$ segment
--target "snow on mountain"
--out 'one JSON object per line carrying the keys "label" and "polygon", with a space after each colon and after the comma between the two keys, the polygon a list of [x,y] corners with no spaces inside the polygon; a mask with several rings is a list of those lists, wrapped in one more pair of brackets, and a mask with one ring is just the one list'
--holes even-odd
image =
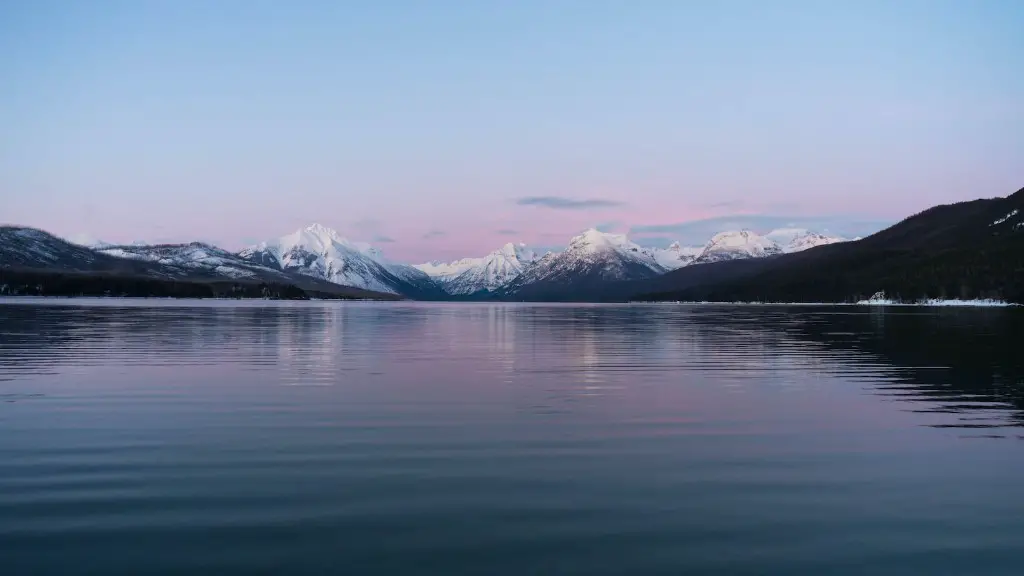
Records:
{"label": "snow on mountain", "polygon": [[484,258],[464,258],[450,262],[435,261],[419,264],[412,266],[433,278],[442,280],[452,278],[471,268],[478,265]]}
{"label": "snow on mountain", "polygon": [[777,255],[783,252],[782,248],[775,242],[750,230],[722,232],[712,237],[697,257],[693,259],[692,264],[699,264],[747,258],[756,258]]}
{"label": "snow on mountain", "polygon": [[242,250],[239,255],[247,261],[274,269],[295,272],[341,285],[395,294],[413,295],[436,290],[436,285],[425,273],[410,266],[394,263],[385,259],[379,250],[367,244],[350,241],[342,237],[334,230],[317,223],[289,234]]}
{"label": "snow on mountain", "polygon": [[[1004,216],[996,220],[988,226],[997,226],[1002,224],[1014,218],[1019,213],[1019,209],[1013,209],[1008,213]],[[1020,226],[1020,224],[1016,224],[1015,228]]]}
{"label": "snow on mountain", "polygon": [[126,245],[105,245],[94,248],[97,252],[118,258],[150,262],[180,269],[186,272],[205,272],[214,275],[237,279],[255,279],[268,272],[273,273],[273,269],[253,263],[225,250],[203,243],[194,242],[186,244],[144,245],[137,243]]}
{"label": "snow on mountain", "polygon": [[413,266],[434,278],[447,293],[454,295],[464,295],[486,290],[493,290],[519,276],[525,268],[538,260],[538,255],[524,244],[507,243],[503,247],[480,258],[466,258],[448,263],[432,262]]}
{"label": "snow on mountain", "polygon": [[0,266],[22,268],[49,268],[69,270],[89,270],[102,267],[112,259],[96,254],[92,249],[73,243],[37,229],[15,226],[0,226]]}
{"label": "snow on mountain", "polygon": [[667,270],[674,270],[690,264],[703,250],[704,246],[681,246],[679,242],[673,242],[669,247],[664,249],[654,248],[645,248],[648,254],[653,257],[658,264]]}
{"label": "snow on mountain", "polygon": [[784,253],[788,253],[799,252],[813,247],[847,241],[845,239],[838,237],[824,235],[799,228],[784,228],[773,230],[764,236],[779,245]]}
{"label": "snow on mountain", "polygon": [[107,247],[114,246],[114,244],[102,241],[88,234],[80,234],[65,238],[69,242],[76,245],[94,249],[106,248]]}
{"label": "snow on mountain", "polygon": [[550,253],[539,260],[535,264],[524,269],[520,275],[499,290],[506,295],[519,295],[526,287],[533,287],[535,291],[544,289],[555,290],[592,283],[649,278],[663,273],[668,270],[658,262],[651,252],[628,240],[625,235],[603,233],[595,229],[590,229],[571,239],[567,248],[561,253]]}

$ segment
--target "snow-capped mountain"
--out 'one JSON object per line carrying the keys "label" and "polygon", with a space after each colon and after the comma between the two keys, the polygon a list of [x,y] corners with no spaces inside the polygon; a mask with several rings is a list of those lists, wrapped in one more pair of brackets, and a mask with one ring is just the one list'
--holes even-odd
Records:
{"label": "snow-capped mountain", "polygon": [[[245,260],[237,255],[209,245],[198,243],[148,246],[136,244],[117,246],[100,244],[101,248],[97,249],[76,244],[42,231],[30,228],[2,226],[0,234],[0,287],[13,280],[14,285],[27,282],[38,290],[40,279],[48,274],[74,272],[76,279],[70,280],[70,286],[58,277],[48,289],[66,290],[77,282],[79,289],[95,288],[99,284],[114,292],[158,290],[169,287],[161,282],[215,284],[263,286],[271,293],[280,293],[282,287],[292,287],[314,297],[342,297],[380,299],[391,299],[382,294],[334,284],[321,279],[264,267]],[[43,274],[27,277],[23,274]],[[231,288],[226,293],[237,294]],[[140,286],[135,280],[144,280]],[[124,279],[134,279],[126,284]]]}
{"label": "snow-capped mountain", "polygon": [[276,272],[274,269],[256,264],[228,251],[204,243],[194,242],[187,244],[143,245],[136,243],[129,245],[118,245],[100,244],[93,249],[100,253],[123,259],[150,262],[181,269],[187,272],[204,272],[213,275],[236,279],[257,279]]}
{"label": "snow-capped mountain", "polygon": [[625,235],[603,233],[595,229],[590,229],[571,239],[567,248],[561,253],[551,253],[524,269],[520,275],[499,289],[501,295],[526,299],[547,298],[556,299],[572,290],[574,297],[583,295],[600,283],[642,279],[657,276],[667,271],[649,251],[628,240]]}
{"label": "snow-capped mountain", "polygon": [[681,246],[679,242],[673,242],[669,247],[664,249],[654,248],[645,248],[649,255],[653,257],[657,263],[667,270],[674,270],[690,264],[704,250],[704,246]]}
{"label": "snow-capped mountain", "polygon": [[722,232],[712,237],[698,256],[693,259],[692,264],[700,264],[739,259],[766,257],[781,254],[783,249],[775,242],[750,230]]}
{"label": "snow-capped mountain", "polygon": [[37,229],[13,226],[1,226],[0,231],[0,265],[8,267],[27,268],[48,268],[73,271],[105,270],[117,267],[121,262],[98,253],[87,247],[73,243]]}
{"label": "snow-capped mountain", "polygon": [[238,255],[249,262],[273,269],[288,271],[326,280],[336,284],[381,292],[414,296],[431,296],[438,292],[437,286],[427,274],[410,266],[393,263],[385,259],[380,251],[367,244],[350,241],[342,237],[334,230],[317,223],[289,234],[242,250]]}
{"label": "snow-capped mountain", "polygon": [[[721,232],[703,246],[684,246],[677,242],[664,249],[640,246],[623,236],[590,229],[571,239],[565,251],[546,254],[543,258],[525,245],[509,243],[483,257],[421,264],[412,266],[390,261],[376,248],[365,243],[349,241],[325,226],[314,224],[286,235],[245,249],[236,254],[204,243],[149,245],[140,242],[124,245],[112,245],[81,237],[75,244],[34,229],[10,227],[4,229],[0,265],[87,271],[106,271],[164,278],[251,281],[285,283],[323,292],[345,287],[431,300],[447,296],[525,299],[584,299],[604,296],[599,285],[654,277],[689,265],[747,258],[763,258],[844,240],[795,228],[777,229],[762,236],[750,230]],[[992,228],[1017,223],[1015,211],[992,223]]]}
{"label": "snow-capped mountain", "polygon": [[832,244],[847,241],[843,238],[824,235],[800,228],[784,228],[773,230],[764,236],[773,241],[780,246],[784,253],[789,253],[798,252],[818,246]]}
{"label": "snow-capped mountain", "polygon": [[503,247],[480,258],[466,258],[448,263],[432,262],[413,266],[436,280],[448,294],[463,295],[494,290],[519,276],[524,269],[538,260],[538,255],[524,244],[507,243]]}

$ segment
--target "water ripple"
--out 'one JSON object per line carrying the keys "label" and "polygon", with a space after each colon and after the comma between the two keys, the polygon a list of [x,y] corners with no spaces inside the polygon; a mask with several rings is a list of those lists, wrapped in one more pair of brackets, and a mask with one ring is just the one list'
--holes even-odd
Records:
{"label": "water ripple", "polygon": [[1024,366],[1024,318],[1019,310],[865,311],[844,307],[612,306],[40,300],[0,300],[0,553],[6,574],[280,573],[603,574],[727,573],[732,574],[1017,574],[1024,509],[1018,490],[1024,474]]}

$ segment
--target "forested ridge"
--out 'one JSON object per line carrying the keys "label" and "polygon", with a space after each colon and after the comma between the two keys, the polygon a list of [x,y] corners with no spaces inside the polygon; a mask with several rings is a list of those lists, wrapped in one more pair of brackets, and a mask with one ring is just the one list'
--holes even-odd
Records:
{"label": "forested ridge", "polygon": [[804,302],[847,302],[865,299],[880,291],[895,300],[913,301],[925,298],[956,299],[993,299],[1024,303],[1024,193],[1023,189],[1005,198],[978,200],[934,207],[907,218],[895,225],[859,241],[828,245],[758,263],[732,265],[735,271],[725,277],[715,272],[716,263],[681,269],[662,278],[656,290],[637,292],[633,298],[640,300]]}
{"label": "forested ridge", "polygon": [[0,268],[0,295],[15,296],[61,296],[65,297],[88,296],[176,298],[255,298],[285,300],[332,299],[355,299],[359,296],[302,289],[293,285],[263,282],[199,281],[168,279],[101,273],[81,273],[56,271],[16,270]]}

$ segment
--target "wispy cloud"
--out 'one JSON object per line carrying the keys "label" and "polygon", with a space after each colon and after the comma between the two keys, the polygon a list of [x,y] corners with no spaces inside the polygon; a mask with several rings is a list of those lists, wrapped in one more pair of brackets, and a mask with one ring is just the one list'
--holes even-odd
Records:
{"label": "wispy cloud", "polygon": [[378,235],[373,238],[373,242],[378,243],[394,243],[395,241],[394,239],[388,236],[382,235]]}
{"label": "wispy cloud", "polygon": [[520,231],[513,229],[509,229],[500,229],[496,231],[497,234],[505,236],[514,236],[519,235]]}
{"label": "wispy cloud", "polygon": [[741,200],[730,200],[726,201],[722,201],[711,203],[701,206],[702,208],[711,209],[740,209],[744,206],[744,202]]}
{"label": "wispy cloud", "polygon": [[516,204],[523,206],[536,206],[546,208],[562,210],[585,210],[621,206],[622,202],[615,201],[604,199],[574,199],[556,196],[532,196],[530,197],[523,197],[516,200]]}
{"label": "wispy cloud", "polygon": [[445,231],[435,230],[431,230],[422,236],[423,239],[430,239],[442,237],[446,235]]}
{"label": "wispy cloud", "polygon": [[700,244],[715,234],[726,230],[750,229],[761,233],[765,233],[778,228],[804,228],[812,231],[850,238],[869,235],[893,224],[887,221],[859,219],[855,217],[831,216],[785,216],[737,215],[670,224],[632,226],[629,233],[639,238],[667,237],[688,244]]}

